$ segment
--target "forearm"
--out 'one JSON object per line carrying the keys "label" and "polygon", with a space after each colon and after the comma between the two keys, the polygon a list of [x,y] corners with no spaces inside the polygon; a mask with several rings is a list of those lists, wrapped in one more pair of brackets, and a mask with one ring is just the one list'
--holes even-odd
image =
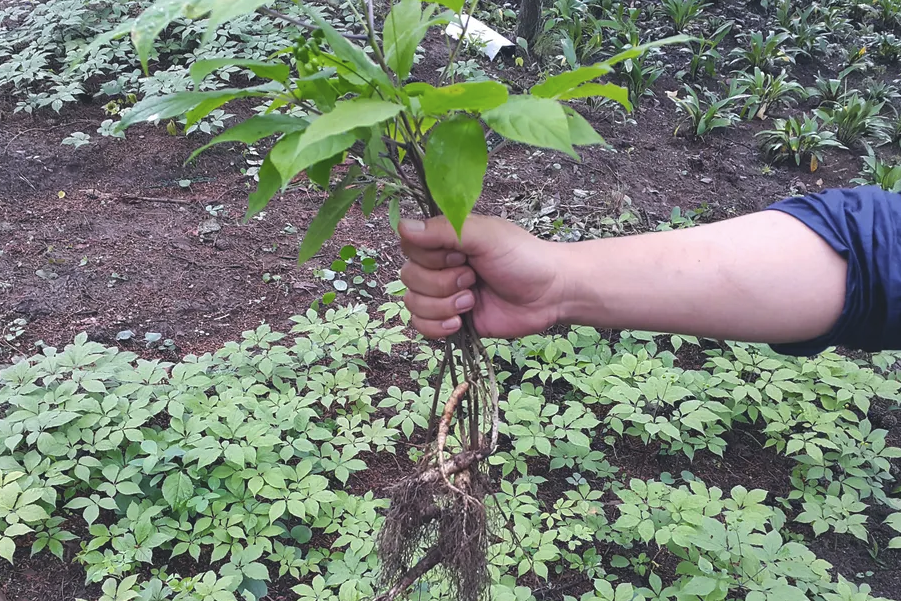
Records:
{"label": "forearm", "polygon": [[770,211],[685,230],[585,242],[563,246],[563,295],[560,321],[618,329],[634,329],[689,334],[712,338],[774,343],[806,341],[827,333],[839,318],[843,310],[848,267],[846,261],[819,236],[795,218],[779,212]]}

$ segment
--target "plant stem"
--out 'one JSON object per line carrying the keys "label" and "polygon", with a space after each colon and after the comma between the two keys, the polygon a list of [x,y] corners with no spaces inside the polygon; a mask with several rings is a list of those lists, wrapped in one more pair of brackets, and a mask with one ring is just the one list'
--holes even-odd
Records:
{"label": "plant stem", "polygon": [[388,68],[382,51],[377,42],[375,35],[374,13],[373,0],[363,0],[365,4],[367,17],[366,24],[369,44],[372,50],[377,63],[381,69],[385,72],[395,85],[397,85],[397,80],[396,76],[392,70]]}
{"label": "plant stem", "polygon": [[[285,14],[266,7],[259,7],[256,12],[274,19],[286,22],[301,28],[311,30],[316,30],[320,29],[317,25]],[[368,40],[368,36],[359,34],[341,33],[342,37],[351,40],[364,41]]]}
{"label": "plant stem", "polygon": [[470,20],[478,3],[478,0],[472,0],[469,11],[467,14],[466,22],[462,24],[462,29],[459,38],[450,55],[446,66],[439,79],[438,85],[442,86],[445,82],[452,69],[455,60],[458,53],[464,42]]}

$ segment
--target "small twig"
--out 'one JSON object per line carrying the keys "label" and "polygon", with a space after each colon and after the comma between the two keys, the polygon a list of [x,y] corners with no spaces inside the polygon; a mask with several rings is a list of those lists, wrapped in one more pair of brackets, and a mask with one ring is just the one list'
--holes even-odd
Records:
{"label": "small twig", "polygon": [[[263,7],[257,9],[257,12],[274,19],[283,21],[304,29],[315,30],[321,29],[320,27],[310,22],[301,20],[279,12],[269,8]],[[364,41],[368,40],[368,36],[359,34],[343,33],[339,32],[342,37],[351,40]]]}
{"label": "small twig", "polygon": [[504,139],[499,143],[489,152],[488,157],[489,162],[499,151],[503,149],[509,145],[509,139]]}
{"label": "small twig", "polygon": [[191,204],[195,202],[202,202],[193,200],[185,199],[162,198],[152,197],[147,197],[131,195],[124,195],[119,197],[122,200],[140,201],[149,202],[156,202],[174,204]]}

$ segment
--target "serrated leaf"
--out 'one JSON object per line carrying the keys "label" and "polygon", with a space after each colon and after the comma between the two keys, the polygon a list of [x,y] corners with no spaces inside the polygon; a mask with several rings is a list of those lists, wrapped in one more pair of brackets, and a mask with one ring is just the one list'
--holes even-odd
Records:
{"label": "serrated leaf", "polygon": [[560,104],[553,100],[525,95],[511,96],[505,104],[486,112],[482,116],[485,121],[494,131],[508,139],[533,146],[558,150],[576,159],[579,159],[572,146],[567,116]]}
{"label": "serrated leaf", "polygon": [[23,523],[10,524],[2,534],[7,537],[21,536],[28,533],[33,532],[33,529]]}
{"label": "serrated leaf", "polygon": [[333,235],[338,222],[342,219],[361,192],[361,188],[353,188],[349,187],[361,173],[358,165],[352,165],[344,179],[338,184],[320,209],[304,236],[299,252],[298,260],[300,264],[304,263],[315,255],[326,241]]}
{"label": "serrated leaf", "polygon": [[463,223],[472,210],[482,191],[484,177],[487,171],[488,152],[484,132],[478,121],[467,116],[457,116],[440,123],[429,136],[424,162],[426,180],[434,200],[457,232],[458,236],[462,236]]}
{"label": "serrated leaf", "polygon": [[244,575],[255,580],[265,581],[269,579],[269,574],[267,568],[262,564],[255,562],[253,562],[246,565],[241,569]]}

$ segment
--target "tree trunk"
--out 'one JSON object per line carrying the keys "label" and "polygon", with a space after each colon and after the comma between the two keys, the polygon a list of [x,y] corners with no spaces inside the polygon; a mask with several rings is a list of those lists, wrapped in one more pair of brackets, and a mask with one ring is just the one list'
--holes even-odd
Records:
{"label": "tree trunk", "polygon": [[517,37],[525,39],[531,46],[536,40],[541,19],[542,4],[541,0],[522,0],[517,25],[517,29],[516,33]]}

